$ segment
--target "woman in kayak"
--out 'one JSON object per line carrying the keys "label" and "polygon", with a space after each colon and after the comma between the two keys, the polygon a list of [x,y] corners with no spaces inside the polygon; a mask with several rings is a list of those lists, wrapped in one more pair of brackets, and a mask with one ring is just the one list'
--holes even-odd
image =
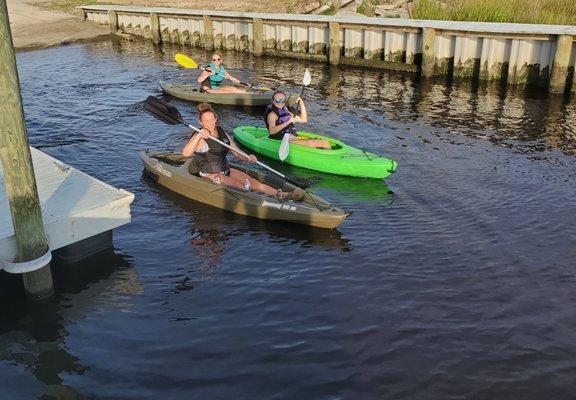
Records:
{"label": "woman in kayak", "polygon": [[201,85],[201,90],[210,93],[247,93],[243,89],[231,86],[222,86],[223,79],[226,78],[236,83],[240,83],[240,80],[234,77],[227,72],[222,62],[222,57],[220,53],[214,53],[211,58],[211,62],[199,76],[198,81]]}
{"label": "woman in kayak", "polygon": [[305,139],[301,139],[297,137],[294,123],[307,123],[307,110],[305,104],[299,96],[296,102],[300,104],[300,115],[295,115],[290,112],[286,105],[286,94],[282,91],[277,91],[273,94],[271,103],[266,107],[265,120],[266,126],[270,133],[269,137],[273,139],[282,140],[285,135],[290,135],[290,142],[296,144],[304,146],[327,149],[331,148],[330,144],[327,140]]}
{"label": "woman in kayak", "polygon": [[[301,200],[303,196],[303,190],[298,189],[290,193],[281,191],[263,183],[236,169],[229,166],[226,156],[230,149],[208,138],[214,137],[238,150],[235,144],[228,135],[218,124],[217,116],[210,104],[202,103],[198,105],[199,121],[202,127],[199,133],[193,136],[183,149],[182,154],[186,157],[194,156],[199,169],[200,176],[215,183],[253,191],[276,197],[280,200],[292,199]],[[255,163],[258,159],[252,154],[246,157],[234,150],[232,152],[236,158]]]}

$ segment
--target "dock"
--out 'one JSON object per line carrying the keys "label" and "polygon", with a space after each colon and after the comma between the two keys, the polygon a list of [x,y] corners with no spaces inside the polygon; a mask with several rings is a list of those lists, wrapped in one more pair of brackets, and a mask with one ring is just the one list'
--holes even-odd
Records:
{"label": "dock", "polygon": [[[44,225],[50,250],[54,251],[95,237],[99,237],[131,221],[130,205],[134,199],[134,194],[122,189],[117,189],[66,164],[30,146]],[[16,261],[17,250],[11,216],[4,183],[2,166],[0,164],[0,260],[11,263]],[[83,246],[81,251],[87,256],[90,252],[89,247]],[[5,269],[10,272],[9,268],[5,265]]]}

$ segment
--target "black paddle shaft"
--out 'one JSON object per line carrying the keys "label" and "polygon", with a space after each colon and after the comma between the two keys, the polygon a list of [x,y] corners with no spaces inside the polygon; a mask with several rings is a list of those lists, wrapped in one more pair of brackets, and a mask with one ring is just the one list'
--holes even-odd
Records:
{"label": "black paddle shaft", "polygon": [[146,100],[144,106],[145,111],[146,111],[158,119],[168,124],[173,125],[182,124],[187,125],[183,120],[181,115],[176,107],[153,96],[149,96]]}

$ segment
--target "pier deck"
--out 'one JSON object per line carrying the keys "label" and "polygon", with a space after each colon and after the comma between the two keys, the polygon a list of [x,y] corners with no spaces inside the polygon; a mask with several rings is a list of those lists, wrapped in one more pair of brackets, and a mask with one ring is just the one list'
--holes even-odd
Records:
{"label": "pier deck", "polygon": [[[134,198],[133,194],[122,189],[117,189],[66,164],[38,150],[31,147],[31,151],[46,234],[52,251],[129,223],[131,219],[130,206]],[[2,167],[0,164],[0,258],[8,262],[14,262],[17,255],[17,251],[10,211],[6,194]]]}

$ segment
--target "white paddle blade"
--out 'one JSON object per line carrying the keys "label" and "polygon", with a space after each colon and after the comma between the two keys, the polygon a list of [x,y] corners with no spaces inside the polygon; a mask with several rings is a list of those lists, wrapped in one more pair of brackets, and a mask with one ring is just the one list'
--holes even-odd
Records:
{"label": "white paddle blade", "polygon": [[303,81],[303,85],[306,86],[310,85],[312,79],[310,71],[307,69],[306,69],[304,74]]}
{"label": "white paddle blade", "polygon": [[288,157],[289,153],[290,135],[286,134],[283,137],[282,141],[279,148],[279,158],[282,162],[283,161]]}

